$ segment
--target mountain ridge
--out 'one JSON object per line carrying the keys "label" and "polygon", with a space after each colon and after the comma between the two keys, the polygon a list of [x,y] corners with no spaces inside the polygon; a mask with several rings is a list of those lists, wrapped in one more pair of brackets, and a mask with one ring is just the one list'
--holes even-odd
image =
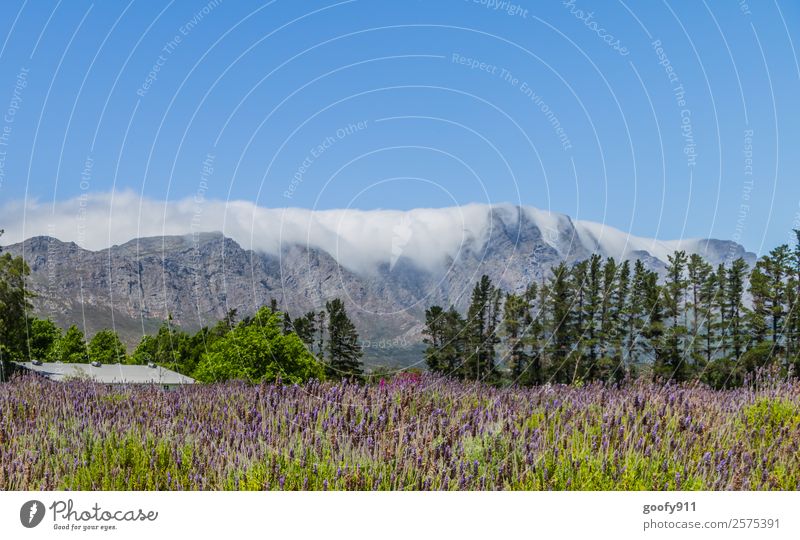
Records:
{"label": "mountain ridge", "polygon": [[[427,252],[422,238],[414,238],[400,219],[396,235],[390,238],[392,258],[364,268],[341,259],[349,252],[292,243],[282,244],[277,254],[247,248],[218,231],[138,238],[93,252],[51,237],[39,236],[3,248],[14,255],[23,254],[31,267],[31,288],[36,292],[35,311],[63,325],[83,322],[88,334],[113,325],[130,346],[169,316],[186,329],[193,330],[221,319],[229,309],[236,309],[240,316],[250,315],[273,298],[293,316],[324,308],[325,299],[342,297],[365,341],[367,357],[418,355],[425,308],[434,303],[464,308],[474,282],[484,273],[506,290],[520,291],[532,280],[542,280],[559,261],[573,264],[595,253],[608,257],[642,260],[649,268],[663,272],[666,255],[676,248],[703,255],[714,265],[740,256],[753,265],[755,256],[733,241],[709,239],[662,241],[632,236],[616,229],[526,207],[487,207],[485,237],[467,238],[455,253],[440,253],[439,265],[419,264],[412,255]],[[393,343],[389,350],[370,350],[372,343]],[[408,257],[405,250],[412,241],[417,243]]]}

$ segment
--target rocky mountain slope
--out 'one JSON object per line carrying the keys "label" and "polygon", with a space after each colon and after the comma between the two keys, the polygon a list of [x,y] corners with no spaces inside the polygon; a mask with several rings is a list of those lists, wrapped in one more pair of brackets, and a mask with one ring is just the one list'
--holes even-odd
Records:
{"label": "rocky mountain slope", "polygon": [[[64,325],[77,323],[90,333],[112,326],[132,345],[171,314],[176,322],[190,331],[217,321],[233,308],[241,315],[250,314],[273,298],[293,315],[323,308],[326,299],[341,296],[360,330],[368,358],[410,358],[418,354],[425,308],[434,303],[464,307],[476,278],[485,273],[507,290],[522,290],[529,282],[546,276],[550,268],[564,259],[570,264],[596,253],[621,259],[641,259],[651,268],[663,270],[667,255],[678,248],[703,255],[713,264],[743,256],[751,265],[756,257],[734,242],[715,240],[691,240],[664,242],[630,236],[612,228],[530,208],[486,206],[486,234],[466,239],[454,256],[443,253],[438,265],[421,265],[403,253],[409,236],[401,220],[391,239],[390,258],[368,268],[351,266],[342,251],[294,244],[281,245],[276,254],[243,249],[237,242],[218,233],[134,239],[124,244],[93,252],[49,237],[35,237],[3,249],[26,258],[32,270],[31,285],[38,295],[34,302],[36,311]],[[428,239],[415,237],[416,247]]]}

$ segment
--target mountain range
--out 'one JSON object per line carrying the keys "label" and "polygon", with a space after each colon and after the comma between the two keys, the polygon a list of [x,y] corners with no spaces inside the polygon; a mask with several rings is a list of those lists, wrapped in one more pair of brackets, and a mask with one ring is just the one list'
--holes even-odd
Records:
{"label": "mountain range", "polygon": [[[270,249],[244,249],[239,241],[216,232],[140,238],[99,250],[91,250],[47,236],[38,236],[4,247],[4,251],[23,256],[31,267],[31,288],[36,292],[35,311],[65,326],[76,323],[90,335],[102,328],[114,328],[131,347],[146,333],[154,331],[168,316],[188,331],[217,322],[232,308],[244,317],[274,299],[293,316],[324,308],[326,299],[341,297],[361,334],[367,359],[371,362],[407,365],[419,361],[425,308],[433,304],[466,306],[474,282],[484,273],[505,290],[522,291],[531,280],[542,280],[553,266],[563,261],[571,264],[597,254],[618,259],[640,259],[650,268],[663,272],[669,254],[678,249],[699,254],[714,265],[741,257],[752,265],[757,257],[735,242],[710,239],[667,241],[636,237],[610,227],[528,207],[505,205],[470,205],[470,216],[479,216],[479,226],[454,227],[452,219],[439,219],[437,212],[453,214],[453,209],[426,209],[424,228],[413,212],[391,212],[392,221],[386,224],[386,213],[380,214],[382,225],[371,232],[369,211],[359,213],[360,228],[355,239],[322,220],[310,220],[308,238],[329,237],[328,246],[289,238]],[[324,226],[326,234],[311,234],[311,228]],[[444,236],[457,238],[444,247],[440,244]],[[436,222],[448,230],[436,230]]]}

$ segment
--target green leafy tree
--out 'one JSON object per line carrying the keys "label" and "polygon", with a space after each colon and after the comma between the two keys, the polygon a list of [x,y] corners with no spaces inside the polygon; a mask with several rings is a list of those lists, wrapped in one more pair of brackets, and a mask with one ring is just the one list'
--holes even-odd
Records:
{"label": "green leafy tree", "polygon": [[[741,373],[752,373],[767,368],[773,364],[774,358],[773,351],[774,347],[772,343],[768,341],[763,341],[748,348],[742,355],[739,362]],[[728,385],[733,385],[738,382],[741,377],[737,377]]]}
{"label": "green leafy tree", "polygon": [[35,360],[46,361],[52,358],[56,344],[62,335],[61,329],[48,319],[42,319],[33,317],[28,322],[27,357],[31,360]]}
{"label": "green leafy tree", "polygon": [[[206,329],[201,330],[194,337],[176,327],[171,317],[161,325],[155,336],[145,334],[130,359],[131,363],[138,364],[146,364],[151,362],[190,376],[196,368],[201,358],[214,336]],[[219,329],[224,332],[227,324]]]}
{"label": "green leafy tree", "polygon": [[126,348],[115,331],[109,329],[105,329],[96,333],[89,343],[88,348],[88,354],[90,362],[99,362],[103,364],[126,363],[127,357]]}
{"label": "green leafy tree", "polygon": [[324,366],[315,359],[295,333],[283,334],[283,316],[265,307],[258,311],[251,321],[242,321],[229,333],[214,342],[203,356],[195,373],[196,378],[203,382],[220,382],[230,380],[243,380],[252,382],[281,380],[285,382],[300,383],[313,379],[324,379]]}
{"label": "green leafy tree", "polygon": [[0,254],[0,380],[6,380],[8,371],[8,360],[21,360],[27,356],[26,343],[27,336],[26,315],[31,308],[30,300],[34,295],[27,289],[25,280],[30,273],[29,267],[21,257],[12,257],[9,253]]}
{"label": "green leafy tree", "polygon": [[83,333],[76,325],[72,325],[67,330],[56,342],[51,355],[51,359],[56,362],[73,363],[87,363],[89,360],[88,347]]}

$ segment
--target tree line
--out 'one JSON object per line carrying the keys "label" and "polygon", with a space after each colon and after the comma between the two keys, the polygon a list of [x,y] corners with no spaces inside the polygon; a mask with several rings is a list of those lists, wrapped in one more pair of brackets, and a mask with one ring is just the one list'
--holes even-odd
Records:
{"label": "tree line", "polygon": [[299,383],[312,379],[359,379],[363,377],[362,350],[356,328],[347,313],[343,302],[337,298],[327,302],[324,310],[310,312],[294,319],[280,310],[275,300],[252,315],[238,320],[236,310],[230,310],[220,322],[191,333],[181,330],[169,316],[154,335],[144,335],[135,350],[130,354],[117,333],[111,329],[100,330],[89,340],[75,324],[63,331],[52,320],[33,317],[31,301],[35,295],[26,286],[26,277],[31,273],[23,258],[0,253],[0,380],[7,380],[14,361],[28,361],[146,365],[151,363],[166,367],[204,382],[215,382],[238,379],[254,382],[263,380]]}
{"label": "tree line", "polygon": [[[475,284],[467,310],[463,314],[453,307],[432,306],[425,311],[425,360],[431,371],[458,378],[500,384],[580,383],[595,380],[612,381],[641,376],[682,381],[698,380],[717,388],[740,386],[749,374],[766,367],[793,376],[800,365],[800,233],[795,230],[796,246],[781,245],[759,259],[752,268],[741,258],[714,267],[699,255],[677,251],[670,255],[662,275],[641,263],[594,256],[572,265],[561,262],[547,276],[517,292],[504,292],[485,275]],[[22,258],[0,253],[0,379],[5,380],[12,360],[141,364],[155,363],[206,382],[234,379],[300,382],[313,378],[363,378],[362,351],[357,331],[339,298],[327,302],[324,310],[312,311],[294,319],[280,310],[276,301],[239,321],[233,309],[218,323],[189,334],[168,318],[154,335],[145,335],[131,355],[113,329],[102,330],[88,340],[75,324],[64,331],[51,321],[30,316],[33,293],[25,287],[30,270]]]}
{"label": "tree line", "polygon": [[573,384],[596,380],[612,381],[639,376],[681,381],[698,380],[717,388],[741,386],[747,375],[765,367],[792,376],[800,366],[800,231],[794,230],[797,241],[793,249],[783,244],[758,260],[752,269],[741,257],[714,267],[699,255],[678,251],[670,255],[662,276],[639,261],[620,261],[596,255],[570,266],[563,262],[552,269],[548,277],[529,284],[521,293],[502,292],[485,274],[474,286],[465,315],[453,307],[431,306],[425,313],[426,364],[432,371],[463,379],[529,385],[551,382]]}

